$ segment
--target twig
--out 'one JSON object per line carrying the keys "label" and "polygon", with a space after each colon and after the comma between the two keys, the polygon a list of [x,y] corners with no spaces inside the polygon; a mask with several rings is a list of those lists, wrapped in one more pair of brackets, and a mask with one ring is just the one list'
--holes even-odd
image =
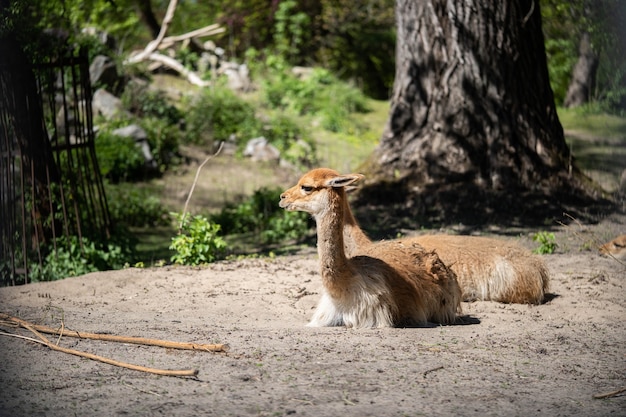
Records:
{"label": "twig", "polygon": [[30,327],[41,333],[60,335],[59,340],[61,336],[65,336],[86,339],[98,340],[154,346],[176,349],[205,351],[214,352],[226,352],[230,347],[225,344],[202,344],[179,342],[145,338],[104,334],[88,333],[67,330],[63,328],[59,330],[45,326],[32,324],[16,317],[12,317],[4,313],[0,313],[0,319],[20,326],[26,328]]}
{"label": "twig", "polygon": [[601,399],[610,398],[618,395],[624,392],[626,392],[626,387],[622,387],[622,388],[610,392],[599,394],[592,395],[594,399]]}
{"label": "twig", "polygon": [[144,393],[150,394],[161,397],[162,395],[152,391],[142,389],[134,386],[124,381],[122,381],[122,384],[126,386],[130,387]]}
{"label": "twig", "polygon": [[343,394],[342,399],[346,405],[352,405],[352,406],[356,405],[355,403],[348,399],[346,390],[345,392],[344,390]]}
{"label": "twig", "polygon": [[221,151],[225,141],[221,141],[217,150],[214,154],[208,156],[204,161],[198,168],[196,172],[195,178],[193,182],[182,213],[181,220],[179,227],[179,233],[181,232],[183,227],[188,205],[197,182],[199,175],[200,171],[207,162],[211,159],[217,156]]}
{"label": "twig", "polygon": [[423,372],[423,377],[426,378],[426,376],[430,373],[443,369],[444,369],[444,366],[440,366],[430,369],[427,370]]}
{"label": "twig", "polygon": [[37,342],[45,345],[49,348],[53,350],[82,357],[116,366],[123,367],[129,369],[166,376],[197,376],[199,370],[166,370],[154,368],[150,368],[131,364],[115,360],[101,356],[59,346],[56,345],[49,340],[39,332],[29,323],[18,318],[19,322],[19,325],[30,331],[38,337],[41,342]]}

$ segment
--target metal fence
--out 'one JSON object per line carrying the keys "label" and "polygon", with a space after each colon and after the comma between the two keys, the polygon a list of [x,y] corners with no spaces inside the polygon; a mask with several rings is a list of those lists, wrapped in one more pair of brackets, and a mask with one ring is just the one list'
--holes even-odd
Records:
{"label": "metal fence", "polygon": [[33,269],[43,266],[47,256],[57,256],[60,245],[75,235],[81,248],[85,237],[103,239],[109,238],[110,218],[102,180],[96,159],[92,115],[92,96],[87,55],[84,51],[66,56],[61,56],[33,66],[17,51],[10,51],[11,55],[4,54],[13,58],[0,62],[0,276],[0,286],[28,283]]}

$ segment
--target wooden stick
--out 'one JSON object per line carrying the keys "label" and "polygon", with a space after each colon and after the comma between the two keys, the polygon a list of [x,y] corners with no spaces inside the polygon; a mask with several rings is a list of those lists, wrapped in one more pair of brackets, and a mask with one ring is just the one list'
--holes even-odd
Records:
{"label": "wooden stick", "polygon": [[58,346],[51,342],[31,325],[28,322],[18,319],[20,326],[25,328],[37,336],[41,341],[35,341],[44,345],[53,350],[78,356],[105,363],[134,370],[166,376],[197,376],[199,370],[166,370],[154,368],[150,368],[118,361],[97,355]]}
{"label": "wooden stick", "polygon": [[189,193],[185,203],[178,232],[181,233],[183,228],[188,205],[195,187],[201,170],[204,165],[211,159],[215,157],[219,154],[223,147],[225,141],[221,141],[217,150],[214,154],[208,156],[197,169],[196,174]]}
{"label": "wooden stick", "polygon": [[618,395],[624,392],[626,392],[626,387],[622,387],[622,388],[610,392],[599,394],[592,395],[594,399],[603,399],[613,397]]}
{"label": "wooden stick", "polygon": [[39,332],[49,334],[87,339],[146,345],[163,347],[167,348],[189,350],[197,350],[213,352],[226,352],[230,347],[226,344],[202,344],[162,340],[137,337],[122,336],[105,334],[87,333],[80,332],[63,329],[60,330],[40,325],[36,325],[4,313],[0,313],[0,320],[5,320],[28,329],[27,325]]}

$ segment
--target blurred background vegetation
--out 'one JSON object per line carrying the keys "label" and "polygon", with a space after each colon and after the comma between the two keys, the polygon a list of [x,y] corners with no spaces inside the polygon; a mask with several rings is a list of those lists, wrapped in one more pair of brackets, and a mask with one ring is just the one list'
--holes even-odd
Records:
{"label": "blurred background vegetation", "polygon": [[[195,264],[233,256],[289,252],[297,243],[312,238],[311,223],[304,214],[285,213],[276,206],[280,192],[309,167],[324,165],[343,171],[356,170],[380,140],[389,107],[387,100],[393,84],[395,45],[394,0],[244,0],[180,1],[167,35],[184,33],[216,22],[227,30],[210,38],[228,61],[248,66],[253,87],[241,92],[233,92],[222,79],[214,79],[191,44],[176,51],[175,58],[213,84],[209,87],[197,87],[166,71],[154,73],[143,63],[132,66],[122,64],[132,51],[143,49],[157,34],[169,2],[165,0],[1,0],[0,37],[15,37],[34,62],[54,55],[55,42],[62,38],[71,45],[87,46],[91,57],[102,54],[112,57],[120,73],[132,80],[119,91],[125,111],[112,119],[97,118],[96,149],[111,214],[119,236],[110,242],[90,242],[86,253],[80,253],[75,242],[68,240],[64,256],[49,257],[44,268],[36,268],[35,279],[55,279],[99,269],[156,265],[172,262]],[[567,139],[582,166],[611,192],[616,189],[619,174],[626,166],[626,38],[626,3],[620,0],[545,0],[541,2],[550,76],[557,106],[563,103],[578,55],[580,35],[587,32],[600,62],[588,104],[574,109],[559,108],[559,115],[567,132],[573,132]],[[145,173],[140,149],[131,140],[118,137],[112,131],[133,122],[145,129],[157,166],[156,172]],[[247,140],[262,136],[280,151],[282,164],[252,162],[242,156]],[[181,212],[199,164],[216,150],[218,142],[227,142],[232,150],[211,161],[191,201],[186,224]],[[87,26],[107,33],[114,42],[106,43],[84,32]],[[294,66],[310,68],[304,77],[293,72]],[[604,171],[602,155],[614,158]]]}

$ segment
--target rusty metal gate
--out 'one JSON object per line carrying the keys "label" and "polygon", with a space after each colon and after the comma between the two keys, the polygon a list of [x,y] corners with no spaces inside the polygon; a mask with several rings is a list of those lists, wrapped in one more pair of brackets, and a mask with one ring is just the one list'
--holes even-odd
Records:
{"label": "rusty metal gate", "polygon": [[77,236],[81,246],[84,237],[108,239],[110,231],[110,219],[102,181],[96,158],[91,104],[92,96],[87,55],[84,51],[66,56],[58,56],[44,63],[30,65],[19,49],[4,44],[0,49],[0,55],[11,58],[0,61],[0,285],[12,285],[30,282],[29,275],[33,267],[42,266],[47,255],[55,256],[60,239]]}

